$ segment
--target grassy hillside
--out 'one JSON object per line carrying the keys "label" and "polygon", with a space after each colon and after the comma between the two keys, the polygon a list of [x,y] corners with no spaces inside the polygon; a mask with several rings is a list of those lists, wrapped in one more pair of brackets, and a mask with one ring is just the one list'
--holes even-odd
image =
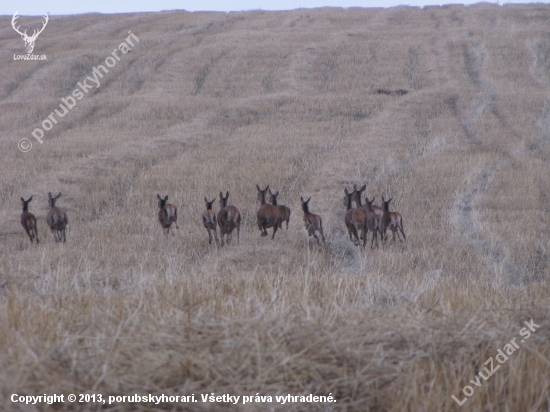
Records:
{"label": "grassy hillside", "polygon": [[[66,404],[24,406],[10,402],[11,394],[191,395],[200,400],[192,404],[115,403],[108,410],[446,411],[548,411],[550,352],[550,48],[548,5],[484,5],[379,9],[318,9],[281,12],[195,13],[176,11],[144,14],[52,16],[33,53],[48,55],[45,61],[15,61],[13,55],[26,54],[23,42],[10,26],[11,16],[0,17],[0,369],[0,409],[8,411],[107,410],[108,405]],[[392,208],[402,213],[407,242],[362,251],[349,241],[344,223],[344,188],[366,184],[369,198],[393,197]],[[241,242],[219,249],[210,245],[201,219],[205,196],[211,199],[223,190],[242,213]],[[139,40],[80,101],[37,142],[30,134],[124,41],[131,31]],[[291,208],[290,228],[278,231],[274,241],[261,236],[256,224],[256,183],[280,191],[279,202]],[[334,395],[335,403],[249,403],[243,406],[201,402],[200,393],[222,395]],[[66,244],[56,244],[45,221],[48,192],[63,194],[56,204],[66,209],[69,221]],[[311,197],[310,210],[322,216],[327,245],[321,248],[305,234],[299,196]],[[157,220],[157,192],[178,207],[179,231],[165,237]],[[480,388],[469,381],[515,337],[520,346]],[[37,216],[40,245],[31,245],[20,224],[21,198],[34,196],[29,210]],[[520,344],[519,332],[531,318],[540,327]],[[466,384],[475,392],[460,408],[451,396],[463,399]],[[21,138],[29,138],[33,148],[25,154],[16,147]],[[23,16],[18,21],[24,26],[41,20]]]}

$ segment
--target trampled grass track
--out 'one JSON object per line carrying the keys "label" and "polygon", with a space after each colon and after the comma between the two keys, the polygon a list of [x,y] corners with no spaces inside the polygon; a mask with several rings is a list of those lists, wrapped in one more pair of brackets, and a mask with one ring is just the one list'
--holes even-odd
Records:
{"label": "trampled grass track", "polygon": [[[549,66],[546,23],[550,14],[548,6],[480,5],[417,8],[299,10],[288,12],[206,13],[165,12],[114,16],[88,15],[53,18],[35,46],[50,57],[46,65],[9,60],[23,48],[5,16],[0,34],[0,95],[0,149],[4,155],[0,180],[0,345],[0,410],[18,410],[9,400],[12,393],[190,394],[335,394],[336,404],[246,405],[235,410],[457,410],[454,400],[486,359],[516,335],[527,319],[543,326],[462,406],[461,410],[548,410],[548,297],[550,181],[548,174]],[[408,239],[405,244],[361,252],[348,241],[343,222],[343,188],[366,183],[368,197],[394,196],[395,208],[402,214]],[[15,146],[53,110],[70,90],[127,35],[131,29],[141,42],[107,74],[99,87],[82,99],[30,153],[20,153]],[[204,195],[211,198],[226,189],[244,217],[240,244],[218,250],[209,247],[201,219]],[[290,228],[278,231],[275,240],[261,238],[255,223],[257,184],[281,190],[279,201],[292,209]],[[44,221],[47,191],[63,193],[57,205],[68,209],[69,225],[66,245],[55,245]],[[310,211],[322,215],[327,248],[305,241],[299,196],[312,196]],[[156,219],[156,193],[166,195],[178,208],[180,230],[165,238]],[[20,197],[35,194],[30,210],[39,218],[40,247],[30,246],[19,223]],[[174,409],[174,405],[117,404],[114,410]],[[227,410],[228,405],[177,405],[176,410]],[[377,90],[408,89],[408,94],[377,94]],[[35,410],[55,410],[44,404]]]}

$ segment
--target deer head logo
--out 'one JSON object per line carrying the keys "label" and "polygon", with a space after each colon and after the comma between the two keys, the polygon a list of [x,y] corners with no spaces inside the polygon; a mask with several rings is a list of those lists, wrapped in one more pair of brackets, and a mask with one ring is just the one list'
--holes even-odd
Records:
{"label": "deer head logo", "polygon": [[44,20],[42,28],[39,30],[34,30],[32,36],[28,36],[26,32],[21,32],[19,29],[20,25],[16,27],[16,20],[19,16],[18,17],[16,11],[12,18],[12,26],[15,31],[20,34],[25,43],[25,47],[28,54],[32,53],[34,48],[35,42],[39,34],[43,31],[47,24],[49,19],[48,14],[44,15]]}

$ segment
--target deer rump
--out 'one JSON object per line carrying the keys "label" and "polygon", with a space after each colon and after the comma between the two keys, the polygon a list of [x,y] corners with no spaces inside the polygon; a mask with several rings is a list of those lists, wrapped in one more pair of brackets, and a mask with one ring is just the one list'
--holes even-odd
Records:
{"label": "deer rump", "polygon": [[219,211],[218,216],[218,226],[225,231],[230,231],[237,226],[240,214],[236,208],[228,206]]}
{"label": "deer rump", "polygon": [[282,225],[283,219],[281,212],[278,206],[265,204],[261,206],[257,213],[257,219],[259,228],[266,228],[279,227]]}

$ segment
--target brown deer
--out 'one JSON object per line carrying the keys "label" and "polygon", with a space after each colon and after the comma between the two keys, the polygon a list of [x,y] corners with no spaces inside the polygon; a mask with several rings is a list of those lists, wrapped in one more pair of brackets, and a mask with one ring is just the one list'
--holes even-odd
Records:
{"label": "brown deer", "polygon": [[269,189],[269,185],[263,190],[256,184],[257,192],[257,200],[260,201],[260,207],[257,212],[257,221],[259,229],[262,237],[268,236],[267,229],[273,227],[272,241],[278,228],[282,226],[282,215],[280,210],[277,206],[266,203],[265,197],[266,193]]}
{"label": "brown deer", "polygon": [[32,201],[33,197],[32,195],[26,202],[23,197],[21,197],[22,207],[23,211],[21,215],[21,223],[25,231],[29,237],[32,244],[35,237],[38,245],[39,241],[37,229],[36,219],[34,215],[28,211],[28,204]]}
{"label": "brown deer", "polygon": [[167,203],[168,199],[168,194],[163,198],[157,193],[158,205],[159,209],[158,216],[159,222],[164,231],[167,236],[171,230],[172,230],[172,234],[175,235],[172,228],[171,227],[172,223],[175,223],[176,229],[179,229],[177,222],[177,208],[173,205]]}
{"label": "brown deer", "polygon": [[216,197],[209,202],[205,196],[204,200],[206,205],[206,210],[202,213],[203,223],[204,227],[207,229],[209,237],[209,244],[213,243],[212,242],[212,236],[211,232],[213,229],[215,240],[217,245],[219,245],[219,242],[217,234],[217,227],[216,229],[217,224],[216,215],[212,208],[213,203],[216,199]]}
{"label": "brown deer", "polygon": [[239,243],[241,216],[239,209],[235,206],[231,205],[227,205],[229,194],[227,190],[225,198],[221,191],[219,195],[220,199],[219,200],[220,210],[217,217],[219,228],[220,226],[221,246],[224,246],[224,235],[226,235],[227,244],[229,244],[232,238],[232,232],[236,227],[237,231],[237,242]]}
{"label": "brown deer", "polygon": [[[382,212],[382,207],[372,204],[374,205],[371,205],[374,212],[381,217],[382,217],[383,211]],[[366,188],[366,185],[364,185],[361,189],[357,189],[357,185],[354,184],[354,190],[360,192],[359,197],[359,203],[357,203],[357,207],[361,206],[360,204],[361,200],[360,197],[362,193]]]}
{"label": "brown deer", "polygon": [[275,206],[278,206],[282,216],[282,220],[280,225],[279,226],[280,229],[282,229],[282,223],[286,221],[286,229],[288,230],[290,216],[291,212],[290,208],[284,205],[278,205],[277,202],[277,197],[279,194],[279,190],[275,193],[273,193],[270,188],[269,190],[270,198],[270,203]]}
{"label": "brown deer", "polygon": [[405,240],[406,236],[404,232],[401,215],[397,212],[389,212],[389,205],[393,198],[393,197],[386,201],[382,195],[383,211],[383,215],[381,219],[381,234],[384,241],[386,240],[386,234],[388,227],[393,233],[393,240],[394,244],[396,243],[395,238],[396,232],[399,239],[401,243],[402,241],[399,235],[398,230],[400,230]]}
{"label": "brown deer", "polygon": [[52,197],[51,191],[48,194],[48,205],[50,209],[47,214],[46,219],[47,223],[50,228],[53,235],[56,243],[61,241],[66,243],[66,226],[68,223],[68,219],[64,209],[55,207],[55,203],[57,199],[61,196],[61,191],[56,197]]}
{"label": "brown deer", "polygon": [[375,238],[378,246],[378,234],[379,232],[382,240],[381,223],[381,217],[377,214],[373,208],[373,203],[375,199],[374,197],[370,202],[367,196],[365,199],[366,204],[363,208],[367,213],[367,217],[366,215],[367,222],[365,234],[365,241],[369,229],[372,233],[371,247],[373,246]]}
{"label": "brown deer", "polygon": [[366,220],[367,214],[365,210],[361,207],[352,208],[352,201],[355,196],[356,198],[357,191],[349,192],[345,187],[345,203],[347,207],[347,211],[345,215],[345,224],[351,241],[355,244],[360,244],[359,231],[363,232],[362,233],[363,243],[364,248],[366,241]]}
{"label": "brown deer", "polygon": [[313,236],[317,241],[320,245],[319,239],[315,231],[320,231],[324,246],[325,244],[325,238],[323,232],[322,224],[322,220],[319,215],[310,213],[309,210],[308,204],[311,198],[311,196],[306,202],[301,196],[302,209],[304,213],[304,217],[303,218],[305,226],[309,236]]}

